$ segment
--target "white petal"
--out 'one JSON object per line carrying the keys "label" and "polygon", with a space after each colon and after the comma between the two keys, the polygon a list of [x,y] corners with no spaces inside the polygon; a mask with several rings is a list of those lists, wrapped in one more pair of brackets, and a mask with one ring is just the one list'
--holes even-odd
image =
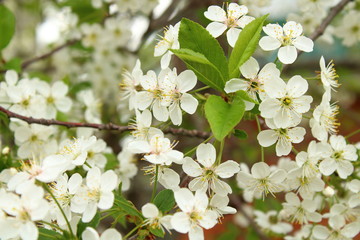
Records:
{"label": "white petal", "polygon": [[227,19],[226,14],[226,13],[222,8],[218,6],[213,5],[208,7],[207,11],[204,12],[204,16],[209,19],[209,20],[222,22],[226,20]]}
{"label": "white petal", "polygon": [[273,130],[263,130],[257,135],[257,139],[258,139],[260,145],[264,147],[268,147],[272,145],[278,140],[278,136],[276,132]]}
{"label": "white petal", "polygon": [[265,51],[271,51],[277,49],[281,46],[281,42],[275,38],[269,36],[265,36],[261,38],[259,42],[259,46]]}
{"label": "white petal", "polygon": [[184,172],[188,175],[192,177],[197,177],[201,175],[202,173],[202,169],[198,163],[197,163],[189,157],[186,157],[182,166]]}
{"label": "white petal", "polygon": [[313,50],[314,44],[312,40],[311,39],[304,36],[300,36],[293,41],[293,45],[298,49],[305,52],[312,52]]}
{"label": "white petal", "polygon": [[176,80],[178,85],[178,90],[182,93],[188,92],[190,90],[194,88],[197,82],[197,78],[193,71],[189,70],[186,70],[184,71],[178,75]]}
{"label": "white petal", "polygon": [[118,177],[117,176],[113,170],[109,170],[102,174],[101,178],[100,187],[102,191],[109,192],[113,191],[117,186],[118,181]]}
{"label": "white petal", "polygon": [[198,226],[196,226],[192,227],[189,231],[189,240],[204,240],[204,235],[203,230],[202,228]]}
{"label": "white petal", "polygon": [[174,229],[178,232],[183,233],[185,233],[189,232],[191,224],[190,220],[187,214],[183,212],[176,212],[171,219],[171,224]]}
{"label": "white petal", "polygon": [[196,113],[194,112],[196,111],[198,104],[198,100],[194,97],[191,95],[185,92],[181,98],[180,103],[181,108],[186,112],[190,114]]}
{"label": "white petal", "polygon": [[155,218],[159,216],[159,211],[157,207],[153,204],[152,203],[149,203],[145,204],[142,208],[142,213],[145,218]]}
{"label": "white petal", "polygon": [[232,177],[235,173],[239,172],[240,168],[238,163],[232,160],[228,160],[228,161],[222,163],[215,169],[215,173],[222,178],[228,178]]}
{"label": "white petal", "polygon": [[234,47],[241,31],[241,29],[235,28],[230,28],[227,32],[226,34],[227,38],[227,40],[230,46],[233,47]]}
{"label": "white petal", "polygon": [[227,26],[225,24],[217,22],[213,22],[209,24],[206,28],[212,36],[216,38],[220,36],[227,28]]}
{"label": "white petal", "polygon": [[308,83],[305,79],[298,75],[296,75],[291,78],[290,79],[287,84],[286,89],[289,95],[293,97],[299,97],[303,95],[308,89]]}
{"label": "white petal", "polygon": [[192,192],[188,189],[186,188],[182,188],[177,191],[174,192],[174,196],[177,204],[182,211],[186,212],[190,212],[192,209],[194,205],[194,196]]}
{"label": "white petal", "polygon": [[199,163],[206,167],[210,167],[215,163],[216,157],[216,151],[213,145],[209,143],[205,143],[207,144],[200,144],[197,149],[196,152],[197,159]]}
{"label": "white petal", "polygon": [[81,237],[82,235],[82,239],[93,240],[99,240],[99,236],[97,232],[97,231],[90,227],[88,227],[84,230],[86,231],[83,231]]}
{"label": "white petal", "polygon": [[268,177],[270,174],[270,170],[269,166],[265,163],[263,162],[259,162],[254,164],[251,169],[251,174],[255,177],[253,178],[262,179]]}
{"label": "white petal", "polygon": [[281,38],[283,35],[283,28],[278,24],[267,24],[264,28],[263,26],[263,31],[268,35],[276,39],[277,38]]}
{"label": "white petal", "polygon": [[249,60],[248,60],[240,67],[240,71],[243,76],[248,79],[255,79],[258,73],[260,68],[258,63],[255,58],[251,57],[250,56]]}
{"label": "white petal", "polygon": [[209,229],[215,226],[217,222],[217,215],[214,211],[208,210],[202,215],[202,217],[199,221],[200,225],[206,229]]}
{"label": "white petal", "polygon": [[[101,234],[100,240],[122,240],[122,236],[121,235],[117,230],[113,228],[110,228],[106,230]],[[85,239],[84,237],[83,239]]]}
{"label": "white petal", "polygon": [[225,87],[224,89],[226,93],[230,93],[235,92],[241,90],[247,90],[248,84],[248,82],[237,78],[233,78],[226,82]]}
{"label": "white petal", "polygon": [[278,57],[281,62],[285,64],[291,64],[296,61],[297,55],[297,51],[295,47],[293,46],[285,46],[280,48],[278,53]]}
{"label": "white petal", "polygon": [[322,174],[326,175],[324,176],[328,176],[330,175],[336,170],[337,166],[335,160],[329,158],[324,160],[320,163],[319,168]]}
{"label": "white petal", "polygon": [[289,36],[296,37],[300,36],[303,31],[301,24],[297,23],[293,21],[288,21],[283,27],[283,28],[285,35]]}

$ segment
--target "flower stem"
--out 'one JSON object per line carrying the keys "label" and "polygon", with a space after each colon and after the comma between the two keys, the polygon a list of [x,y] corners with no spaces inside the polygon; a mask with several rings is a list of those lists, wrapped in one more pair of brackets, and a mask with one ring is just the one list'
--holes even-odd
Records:
{"label": "flower stem", "polygon": [[218,152],[217,161],[218,166],[221,162],[223,153],[223,152],[225,140],[224,138],[220,143],[220,147]]}
{"label": "flower stem", "polygon": [[[261,132],[261,128],[258,116],[256,114],[255,118],[257,125],[257,126],[259,133]],[[261,161],[264,162],[265,160],[264,154],[264,150],[263,146],[260,145],[261,151]]]}
{"label": "flower stem", "polygon": [[40,222],[39,220],[39,223],[47,225],[51,227],[59,230],[63,232],[65,232],[65,230],[64,230],[58,226],[54,224],[41,220]]}
{"label": "flower stem", "polygon": [[360,129],[358,129],[349,134],[345,136],[345,139],[347,139],[359,133],[360,133]]}
{"label": "flower stem", "polygon": [[151,202],[153,202],[154,199],[156,194],[157,187],[158,177],[158,173],[159,167],[160,166],[156,165],[155,175],[155,179],[153,189],[151,198]]}
{"label": "flower stem", "polygon": [[205,86],[203,87],[189,92],[189,94],[191,94],[205,90],[210,88],[210,86]]}
{"label": "flower stem", "polygon": [[142,226],[142,223],[140,224],[134,228],[122,238],[125,240],[128,239],[132,234]]}
{"label": "flower stem", "polygon": [[[189,150],[189,151],[184,154],[184,156],[189,156],[193,154],[194,151],[195,153],[195,149],[196,150],[198,146],[195,146],[195,147]],[[205,140],[201,143],[206,143],[212,139],[214,137],[212,136],[209,137]]]}
{"label": "flower stem", "polygon": [[70,232],[71,236],[75,238],[75,236],[73,232],[69,221],[66,215],[56,198],[49,188],[45,182],[43,185],[45,189],[51,196],[54,200],[59,209],[65,220]]}

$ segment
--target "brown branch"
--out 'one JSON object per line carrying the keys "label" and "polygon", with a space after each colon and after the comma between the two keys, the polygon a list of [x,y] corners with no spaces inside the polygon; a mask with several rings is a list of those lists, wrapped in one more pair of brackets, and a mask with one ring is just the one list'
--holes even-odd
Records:
{"label": "brown branch", "polygon": [[57,52],[69,46],[71,46],[78,42],[80,40],[74,39],[73,40],[69,40],[67,41],[63,44],[42,55],[29,59],[23,62],[21,66],[22,69],[25,69],[30,65],[34,63],[45,59],[51,56]]}
{"label": "brown branch", "polygon": [[337,14],[341,12],[342,10],[351,0],[341,0],[337,5],[332,8],[331,9],[328,15],[316,29],[312,35],[309,37],[314,41],[322,35],[325,31],[327,27],[337,15]]}
{"label": "brown branch", "polygon": [[[70,122],[60,121],[52,119],[48,119],[28,117],[15,113],[4,108],[0,106],[0,111],[6,114],[9,119],[14,118],[22,120],[30,124],[38,124],[47,126],[54,125],[63,126],[69,128],[79,128],[84,127],[97,129],[102,130],[114,130],[120,132],[130,131],[134,129],[129,126],[122,126],[111,123],[104,124],[90,123],[86,123]],[[196,130],[191,130],[180,128],[168,128],[164,130],[164,133],[169,133],[175,135],[194,137],[206,139],[206,138],[210,137],[211,133],[209,132],[204,132]]]}
{"label": "brown branch", "polygon": [[242,215],[246,218],[253,229],[257,234],[260,240],[268,240],[271,239],[264,235],[264,233],[259,230],[259,226],[257,225],[252,217],[247,214],[243,207],[243,203],[238,196],[233,195],[229,195],[230,199],[230,201]]}

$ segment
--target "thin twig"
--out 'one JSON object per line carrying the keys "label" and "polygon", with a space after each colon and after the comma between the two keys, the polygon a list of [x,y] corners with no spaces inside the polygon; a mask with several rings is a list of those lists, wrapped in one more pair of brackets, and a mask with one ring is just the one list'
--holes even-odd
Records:
{"label": "thin twig", "polygon": [[[338,4],[331,8],[327,16],[322,22],[314,31],[310,36],[309,38],[313,40],[314,41],[324,34],[325,31],[332,21],[343,9],[351,0],[341,0]],[[285,65],[283,69],[284,72],[290,66],[291,65]],[[299,57],[303,52],[304,51],[298,50],[297,51]]]}
{"label": "thin twig", "polygon": [[[30,124],[38,124],[47,126],[54,125],[63,126],[69,128],[77,128],[82,127],[93,128],[101,130],[114,130],[120,132],[130,131],[134,129],[130,126],[122,126],[111,123],[104,124],[90,123],[86,123],[70,122],[60,121],[53,119],[48,119],[28,117],[15,113],[4,108],[0,106],[0,111],[6,114],[10,120],[12,118],[20,119]],[[204,132],[196,130],[191,130],[180,128],[168,128],[164,130],[164,133],[168,133],[176,135],[201,138],[206,139],[212,134],[209,132]]]}
{"label": "thin twig", "polygon": [[74,39],[73,40],[69,40],[67,41],[63,44],[42,55],[32,58],[27,60],[22,63],[21,67],[23,70],[27,68],[29,66],[34,63],[45,59],[51,56],[57,52],[69,46],[71,46],[77,43],[80,40]]}
{"label": "thin twig", "polygon": [[243,207],[243,203],[239,198],[239,197],[234,195],[230,195],[230,201],[242,215],[246,218],[253,229],[257,234],[260,240],[267,240],[271,239],[264,235],[264,233],[259,230],[259,226],[257,225],[252,217],[247,214]]}

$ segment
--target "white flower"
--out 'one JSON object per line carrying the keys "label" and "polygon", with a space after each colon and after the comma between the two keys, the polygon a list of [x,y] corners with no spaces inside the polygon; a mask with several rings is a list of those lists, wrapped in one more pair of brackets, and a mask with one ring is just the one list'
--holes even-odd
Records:
{"label": "white flower", "polygon": [[56,116],[56,110],[58,110],[62,112],[67,112],[71,109],[72,103],[71,99],[68,97],[66,95],[68,91],[68,86],[64,83],[60,81],[55,82],[51,87],[48,83],[47,83],[43,81],[39,81],[37,85],[37,91],[39,91],[41,95],[45,98],[46,107],[45,112],[45,117],[48,118],[55,118]]}
{"label": "white flower", "polygon": [[159,135],[163,135],[162,131],[159,129],[152,127],[151,126],[152,120],[152,116],[151,112],[147,109],[146,109],[141,113],[137,110],[135,111],[136,115],[136,123],[131,125],[134,129],[135,130],[131,132],[134,137],[138,140],[150,140],[151,137],[157,134]]}
{"label": "white flower", "polygon": [[[182,71],[174,80],[169,79],[171,78],[166,79],[174,82],[174,86],[170,88],[168,92],[171,94],[172,102],[169,107],[169,114],[171,120],[174,125],[181,125],[182,121],[182,114],[181,110],[184,110],[186,113],[191,114],[195,113],[196,109],[197,109],[198,103],[197,99],[187,92],[194,88],[197,82],[197,78],[193,71],[189,70]],[[171,83],[166,83],[169,84]]]}
{"label": "white flower", "polygon": [[171,220],[171,216],[163,216],[161,212],[159,210],[155,205],[151,203],[148,203],[143,206],[141,210],[143,215],[146,219],[145,221],[145,225],[149,225],[152,228],[160,228],[164,232],[164,228],[169,231],[172,227],[170,222]]}
{"label": "white flower", "polygon": [[223,32],[229,29],[226,34],[228,42],[231,47],[234,47],[242,28],[243,28],[249,23],[255,19],[255,18],[246,15],[248,12],[248,8],[243,5],[239,5],[236,3],[229,3],[226,13],[221,7],[217,6],[210,6],[207,11],[204,12],[205,17],[215,22],[210,23],[206,28],[210,33],[210,34],[216,38],[220,36]]}
{"label": "white flower", "polygon": [[155,47],[154,55],[155,57],[160,56],[162,56],[161,61],[161,68],[164,69],[168,67],[171,59],[171,56],[174,54],[168,49],[179,49],[180,45],[178,39],[178,34],[180,26],[180,22],[175,25],[176,26],[169,25],[169,27],[164,29],[164,35],[160,41],[159,41]]}
{"label": "white flower", "polygon": [[103,30],[99,24],[92,24],[92,25],[85,23],[80,26],[80,29],[83,35],[84,35],[82,38],[82,44],[86,47],[96,47],[99,43],[101,39],[101,35],[103,31]]}
{"label": "white flower", "polygon": [[265,90],[269,97],[264,100],[260,104],[259,108],[262,117],[267,118],[273,118],[275,125],[279,128],[284,128],[298,125],[302,118],[302,113],[307,112],[310,108],[310,104],[313,100],[311,96],[304,95],[308,88],[308,82],[300,76],[296,75],[289,80],[287,84],[284,81],[275,79],[269,82],[265,82],[264,86]]}
{"label": "white flower", "polygon": [[288,173],[288,178],[287,182],[290,186],[290,187],[298,192],[302,198],[307,199],[313,199],[315,192],[319,192],[323,190],[325,186],[325,184],[319,176],[315,176],[309,177],[303,176],[303,172],[302,168],[298,168],[293,170]]}
{"label": "white flower", "polygon": [[[36,240],[38,237],[38,229],[34,222],[42,220],[46,217],[49,209],[49,204],[44,198],[44,193],[43,189],[32,184],[29,184],[20,197],[18,195],[11,193],[0,193],[1,199],[0,205],[0,209],[6,213],[9,217],[9,221],[1,222],[0,231],[0,236],[5,235],[13,235],[13,237],[20,235],[21,239],[32,240]],[[13,231],[12,233],[8,233],[8,231]]]}
{"label": "white flower", "polygon": [[97,140],[95,136],[91,136],[90,138],[86,138],[82,136],[81,137],[73,140],[74,141],[69,141],[65,142],[65,143],[60,151],[60,155],[64,156],[69,160],[69,164],[68,169],[72,169],[76,166],[80,166],[84,164],[88,156],[88,152],[89,152],[96,142]]}
{"label": "white flower", "polygon": [[348,185],[347,185],[351,192],[355,193],[352,195],[351,196],[348,201],[350,207],[356,207],[360,205],[360,180],[356,179],[355,179],[350,182],[349,181]]}
{"label": "white flower", "polygon": [[[171,97],[167,96],[163,96],[161,83],[159,82],[156,73],[151,70],[141,78],[140,83],[144,90],[137,93],[136,98],[136,107],[142,111],[151,106],[154,117],[160,121],[167,121],[169,117],[169,112],[167,108],[172,101],[167,100]],[[172,74],[171,70],[168,74]]]}
{"label": "white flower", "polygon": [[55,128],[52,126],[44,126],[36,124],[30,124],[32,125],[27,125],[16,127],[14,130],[15,141],[18,146],[19,144],[18,153],[19,158],[28,158],[35,157],[39,158],[45,156],[55,153],[57,150],[57,144],[56,140],[51,138],[55,131]]}
{"label": "white flower", "polygon": [[270,211],[266,213],[256,210],[254,212],[255,217],[255,221],[262,229],[270,231],[275,233],[282,234],[286,234],[292,231],[293,228],[291,224],[283,222],[281,220],[279,216],[279,213],[275,211]]}
{"label": "white flower", "polygon": [[183,233],[189,233],[189,240],[204,240],[203,232],[202,228],[209,229],[213,227],[217,222],[217,215],[215,211],[209,210],[207,209],[208,205],[208,198],[205,193],[197,191],[194,196],[190,189],[182,188],[174,193],[175,198],[176,202],[179,207],[181,211],[174,214],[171,220],[171,224],[173,228],[178,232]]}
{"label": "white flower", "polygon": [[140,79],[143,77],[143,73],[141,69],[141,64],[140,60],[137,60],[135,65],[131,73],[127,71],[124,72],[123,76],[122,81],[120,84],[120,90],[121,98],[124,100],[128,99],[129,103],[129,110],[132,110],[136,108],[136,101],[137,87],[138,89],[140,83]]}
{"label": "white flower", "polygon": [[[57,181],[52,182],[49,187],[51,191],[60,205],[68,220],[71,221],[72,219],[72,213],[70,209],[71,200],[82,183],[82,178],[79,173],[75,173],[69,178],[66,173],[55,180]],[[52,220],[56,220],[59,225],[66,225],[66,221],[62,213],[53,198],[49,196],[50,203],[51,205],[50,212],[52,216]]]}
{"label": "white flower", "polygon": [[100,109],[101,105],[101,101],[98,99],[96,99],[92,90],[84,90],[80,92],[77,95],[78,100],[84,104],[86,108],[85,113],[85,119],[87,122],[100,123],[101,123]]}
{"label": "white flower", "polygon": [[222,217],[225,214],[234,214],[238,211],[235,208],[228,206],[229,202],[229,200],[228,196],[222,196],[218,194],[216,194],[211,198],[209,206],[210,208],[218,213],[218,217]]}
{"label": "white flower", "polygon": [[340,178],[345,179],[350,175],[351,175],[354,170],[354,166],[352,165],[351,161],[356,161],[358,158],[357,153],[355,146],[346,143],[345,137],[341,136],[332,135],[329,140],[332,149],[330,157],[325,158],[319,165],[320,172],[326,176],[332,175],[331,174],[336,171],[339,174]]}
{"label": "white flower", "polygon": [[321,70],[320,75],[322,83],[324,86],[325,90],[330,89],[328,88],[333,89],[339,87],[340,85],[337,80],[338,76],[336,73],[336,70],[335,70],[333,61],[330,61],[326,67],[325,62],[323,55],[320,59],[320,66]]}
{"label": "white flower", "polygon": [[320,222],[322,218],[320,214],[316,212],[316,209],[317,205],[316,205],[314,200],[306,199],[301,202],[300,200],[295,193],[289,192],[291,193],[287,193],[285,197],[286,201],[283,205],[284,206],[283,210],[283,214],[287,215],[290,221],[292,222],[296,222],[300,224],[306,224],[310,221],[315,222]]}
{"label": "white flower", "polygon": [[334,32],[336,36],[344,40],[341,42],[346,46],[350,47],[354,45],[360,41],[360,12],[355,10],[352,10],[346,13],[342,19],[342,23],[336,27]]}
{"label": "white flower", "polygon": [[269,24],[263,27],[264,32],[269,36],[265,36],[260,39],[259,44],[262,49],[266,51],[271,51],[280,48],[278,53],[278,57],[281,62],[285,64],[291,64],[296,60],[297,56],[297,49],[306,52],[312,52],[314,44],[311,39],[301,35],[303,31],[302,27],[300,24],[293,21],[289,21],[282,27],[278,24]]}
{"label": "white flower", "polygon": [[296,157],[296,162],[299,168],[300,166],[302,170],[302,176],[305,177],[313,177],[318,175],[319,171],[318,166],[318,162],[322,159],[330,156],[331,154],[331,148],[328,144],[324,143],[316,143],[315,141],[311,141],[308,146],[307,152],[302,151],[297,154]]}
{"label": "white flower", "polygon": [[82,213],[82,222],[90,222],[95,215],[98,207],[103,210],[111,208],[113,204],[114,200],[114,195],[112,191],[117,187],[118,180],[116,175],[113,170],[109,170],[102,174],[99,168],[93,166],[88,172],[86,178],[86,186],[82,186],[71,200],[71,211],[78,213]]}
{"label": "white flower", "polygon": [[[258,99],[257,95],[259,95],[260,99],[265,99],[266,95],[264,88],[264,82],[269,81],[275,78],[280,78],[280,71],[276,67],[275,63],[269,63],[264,66],[261,70],[257,61],[253,57],[249,57],[251,58],[243,64],[240,68],[240,73],[247,79],[245,80],[237,78],[230,79],[225,85],[225,92],[228,93],[237,92],[235,91],[243,90],[247,92],[251,98],[257,101]],[[247,107],[246,110],[250,110],[254,107],[255,103],[247,103]]]}
{"label": "white flower", "polygon": [[[222,196],[226,196],[227,194],[232,193],[231,187],[225,182],[218,178],[229,178],[231,177],[240,170],[239,164],[234,161],[230,160],[224,162],[218,165],[216,163],[216,151],[213,145],[209,143],[205,144],[200,144],[196,150],[197,162],[189,157],[185,157],[183,165],[183,169],[186,174],[192,177],[196,177],[189,183],[189,189],[193,191],[201,190],[205,192],[210,189],[211,189],[216,193]],[[202,166],[197,163],[198,161]]]}
{"label": "white flower", "polygon": [[278,169],[272,172],[271,173],[270,168],[265,162],[260,162],[254,164],[251,169],[251,174],[243,171],[240,171],[237,176],[238,183],[244,188],[248,191],[253,192],[253,194],[257,199],[261,196],[264,198],[269,193],[273,194],[282,190],[282,184],[286,177],[286,173],[283,169]]}
{"label": "white flower", "polygon": [[262,131],[258,134],[257,138],[260,145],[264,147],[268,147],[272,145],[277,141],[276,148],[276,155],[279,156],[288,155],[291,151],[292,147],[292,143],[299,143],[303,141],[306,132],[304,128],[300,127],[288,128],[277,128],[272,119],[265,119],[266,123],[271,129]]}
{"label": "white flower", "polygon": [[329,227],[330,225],[331,229],[330,231],[327,227],[320,225],[316,225],[313,230],[313,236],[320,240],[347,240],[354,239],[356,236],[360,231],[360,222],[354,222],[347,224],[345,222],[338,218],[334,218],[329,220]]}
{"label": "white flower", "polygon": [[68,164],[68,160],[64,157],[60,155],[51,155],[41,160],[33,159],[23,163],[22,167],[22,171],[16,174],[9,180],[8,185],[9,190],[16,190],[17,193],[22,192],[27,186],[28,182],[34,183],[36,179],[41,182],[48,183],[53,181],[58,178],[61,174],[67,170],[66,167]]}
{"label": "white flower", "polygon": [[312,134],[314,137],[320,141],[327,141],[329,134],[332,135],[337,133],[337,129],[340,124],[337,120],[336,116],[338,112],[339,107],[334,104],[330,104],[330,90],[327,90],[322,97],[322,101],[320,105],[316,107],[313,113],[313,118],[311,118],[309,123],[311,128]]}
{"label": "white flower", "polygon": [[91,240],[122,240],[122,236],[121,235],[116,229],[112,228],[107,229],[104,231],[103,232],[100,237],[96,230],[90,227],[86,227],[86,228],[82,233],[82,239]]}
{"label": "white flower", "polygon": [[154,135],[150,140],[150,142],[144,141],[133,141],[128,144],[128,148],[131,152],[136,153],[146,153],[144,159],[154,164],[162,164],[169,165],[173,162],[180,163],[183,158],[183,153],[176,150],[173,150],[173,146],[168,138],[166,138],[161,135]]}

